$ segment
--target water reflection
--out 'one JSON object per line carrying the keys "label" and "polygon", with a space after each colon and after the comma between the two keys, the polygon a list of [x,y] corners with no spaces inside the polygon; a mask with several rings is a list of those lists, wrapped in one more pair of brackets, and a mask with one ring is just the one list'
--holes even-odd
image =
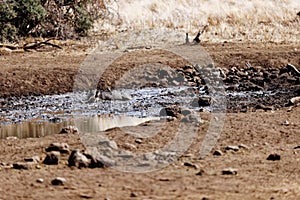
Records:
{"label": "water reflection", "polygon": [[37,121],[24,122],[16,124],[0,125],[0,138],[5,138],[13,136],[20,138],[24,138],[41,137],[53,134],[59,133],[62,128],[70,125],[75,126],[82,132],[89,132],[91,133],[100,131],[104,131],[109,129],[118,127],[137,126],[143,123],[148,122],[152,120],[157,120],[158,118],[149,117],[147,118],[142,118],[129,116],[111,115],[99,115],[101,116],[96,116],[80,118],[74,118],[66,120],[60,123],[43,122]]}

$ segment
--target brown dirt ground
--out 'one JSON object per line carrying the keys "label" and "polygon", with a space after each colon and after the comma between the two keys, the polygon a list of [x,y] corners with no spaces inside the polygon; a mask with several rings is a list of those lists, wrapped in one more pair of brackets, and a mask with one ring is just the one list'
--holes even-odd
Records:
{"label": "brown dirt ground", "polygon": [[[228,113],[221,136],[215,148],[224,151],[225,146],[245,144],[249,149],[242,149],[236,152],[227,152],[220,156],[208,155],[205,159],[199,160],[198,155],[202,139],[208,124],[201,125],[198,135],[189,150],[175,163],[159,171],[143,174],[136,174],[119,172],[109,168],[105,169],[71,169],[66,165],[67,157],[63,157],[58,166],[48,166],[41,164],[39,169],[22,170],[8,169],[0,166],[0,199],[111,199],[296,199],[300,199],[300,149],[293,149],[300,145],[300,107],[296,107],[289,112],[287,108],[266,112],[261,111],[244,113]],[[1,96],[36,94],[50,94],[70,91],[73,87],[73,78],[80,64],[87,54],[87,46],[70,46],[61,51],[16,53],[0,56],[1,69],[0,92]],[[223,44],[202,44],[211,55],[217,66],[223,67],[242,66],[247,60],[253,65],[279,67],[284,67],[288,61],[296,66],[300,65],[300,53],[299,44],[234,44],[227,43]],[[70,145],[71,149],[84,148],[77,135],[59,135],[56,134],[42,138],[14,139],[0,139],[0,163],[13,163],[35,155],[45,158],[45,149],[51,142],[66,142]],[[51,186],[51,180],[57,176],[64,177],[67,181],[64,186]],[[222,169],[231,167],[238,169],[238,175],[222,175]],[[270,153],[277,153],[281,155],[281,161],[270,161],[266,159]],[[182,165],[185,162],[196,164],[198,169]],[[43,178],[45,183],[36,183],[37,178]],[[201,170],[205,171],[200,177],[195,174]],[[210,119],[207,115],[201,113],[202,119]],[[287,120],[289,125],[281,125]],[[118,138],[120,143],[122,138]]]}

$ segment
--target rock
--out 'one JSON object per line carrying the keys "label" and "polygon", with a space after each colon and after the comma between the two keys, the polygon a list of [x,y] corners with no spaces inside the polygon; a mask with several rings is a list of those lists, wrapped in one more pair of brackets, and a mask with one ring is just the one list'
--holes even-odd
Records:
{"label": "rock", "polygon": [[291,64],[287,64],[286,68],[290,71],[297,76],[300,76],[300,72],[296,67]]}
{"label": "rock", "polygon": [[174,117],[178,118],[180,116],[181,112],[181,111],[180,107],[179,107],[175,105],[176,106],[168,106],[164,108],[162,108],[160,112],[160,116],[167,116]]}
{"label": "rock", "polygon": [[43,162],[44,164],[49,165],[57,165],[60,158],[60,152],[56,151],[51,151],[53,152],[49,152]]}
{"label": "rock", "polygon": [[296,97],[291,98],[286,106],[291,106],[300,104],[300,96]]}
{"label": "rock", "polygon": [[186,162],[182,164],[187,167],[191,167],[195,169],[199,169],[199,166],[195,164],[189,162]]}
{"label": "rock", "polygon": [[44,181],[44,179],[40,178],[35,181],[38,183],[43,183]]}
{"label": "rock", "polygon": [[298,146],[293,149],[300,149],[300,146]]}
{"label": "rock", "polygon": [[270,154],[267,158],[267,160],[274,161],[280,160],[281,158],[281,156],[279,154],[275,153],[274,154]]}
{"label": "rock", "polygon": [[124,143],[124,146],[122,146],[126,149],[135,150],[138,148],[136,146],[130,143]]}
{"label": "rock", "polygon": [[170,76],[168,71],[164,70],[165,69],[161,69],[157,71],[157,72],[159,79],[164,79],[162,78],[169,77]]}
{"label": "rock", "polygon": [[217,151],[214,151],[213,155],[216,156],[222,156],[223,154],[224,153],[220,150],[215,150]]}
{"label": "rock", "polygon": [[101,168],[115,166],[116,164],[117,163],[113,160],[105,156],[101,155],[98,151],[96,147],[90,147],[89,149],[88,147],[84,154],[87,158],[91,160],[90,166],[88,167],[93,168]]}
{"label": "rock", "polygon": [[226,146],[225,149],[225,151],[235,151],[235,152],[239,151],[239,147],[237,146]]}
{"label": "rock", "polygon": [[76,166],[74,167],[83,168],[89,167],[90,163],[91,165],[91,160],[89,160],[86,156],[81,153],[79,149],[77,149],[72,151],[70,157],[69,155],[68,163],[69,167]]}
{"label": "rock", "polygon": [[39,163],[41,161],[39,156],[34,156],[30,158],[24,158],[25,163],[26,162],[30,162]]}
{"label": "rock", "polygon": [[281,124],[284,126],[289,126],[290,125],[289,121],[285,120],[286,121]]}
{"label": "rock", "polygon": [[32,162],[16,162],[18,163],[14,163],[13,166],[14,169],[21,169],[28,170],[33,168],[36,163]]}
{"label": "rock", "polygon": [[260,104],[257,104],[255,107],[255,109],[261,109],[265,111],[269,111],[274,109],[271,107]]}
{"label": "rock", "polygon": [[264,87],[264,85],[265,81],[264,83],[265,79],[262,77],[253,77],[251,80],[252,84],[253,82],[254,84],[259,86]]}
{"label": "rock", "polygon": [[4,47],[1,47],[0,50],[0,55],[10,55],[12,52],[12,50],[8,48]]}
{"label": "rock", "polygon": [[191,113],[193,112],[190,110],[186,110],[188,109],[184,110],[180,113],[185,116],[192,114]]}
{"label": "rock", "polygon": [[205,174],[205,172],[202,168],[200,171],[196,173],[197,176],[201,176]]}
{"label": "rock", "polygon": [[132,192],[130,195],[130,197],[137,197],[138,195],[136,193]]}
{"label": "rock", "polygon": [[17,140],[18,138],[14,136],[10,136],[6,137],[6,140]]}
{"label": "rock", "polygon": [[241,144],[238,146],[240,149],[244,149],[249,150],[250,149],[247,145],[243,144]]}
{"label": "rock", "polygon": [[223,170],[222,171],[222,175],[237,175],[238,171],[237,169],[233,168],[228,168]]}
{"label": "rock", "polygon": [[66,143],[52,143],[46,150],[47,152],[56,151],[57,151],[63,154],[66,153],[64,154],[68,154],[70,150],[69,149],[69,145]]}
{"label": "rock", "polygon": [[57,177],[51,181],[51,184],[56,186],[60,185],[64,185],[66,181],[66,179],[61,177]]}
{"label": "rock", "polygon": [[99,93],[100,95],[96,96],[102,100],[117,100],[124,101],[131,100],[132,98],[130,94],[128,92],[119,90],[115,90],[111,91],[103,91]]}
{"label": "rock", "polygon": [[140,144],[144,143],[143,142],[143,140],[139,138],[137,138],[136,140],[135,138],[135,143]]}
{"label": "rock", "polygon": [[198,99],[194,99],[191,104],[193,107],[203,107],[210,106],[212,102],[212,101],[211,97],[207,96],[204,96],[200,97]]}
{"label": "rock", "polygon": [[73,126],[70,126],[66,127],[62,128],[62,130],[58,133],[61,134],[78,134],[79,132],[77,128]]}

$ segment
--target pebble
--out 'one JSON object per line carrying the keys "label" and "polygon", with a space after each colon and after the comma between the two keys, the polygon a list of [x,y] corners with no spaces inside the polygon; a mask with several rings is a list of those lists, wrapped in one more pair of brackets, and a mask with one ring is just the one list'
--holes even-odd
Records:
{"label": "pebble", "polygon": [[70,152],[69,147],[70,146],[66,143],[52,143],[46,150],[47,152],[56,151],[57,151],[63,154],[68,154]]}
{"label": "pebble", "polygon": [[18,163],[14,163],[13,166],[14,169],[21,169],[28,170],[33,168],[34,164],[35,164],[37,163],[29,162],[16,162]]}
{"label": "pebble", "polygon": [[144,143],[143,142],[143,140],[139,138],[138,137],[135,141],[135,143],[140,144]]}
{"label": "pebble", "polygon": [[10,136],[5,138],[8,140],[17,140],[18,138],[14,136]]}
{"label": "pebble", "polygon": [[56,186],[60,185],[64,185],[66,181],[66,179],[61,177],[57,177],[51,181],[51,184]]}
{"label": "pebble", "polygon": [[247,145],[243,144],[241,144],[238,146],[240,149],[244,149],[249,150],[250,149]]}
{"label": "pebble", "polygon": [[26,162],[30,162],[39,163],[40,161],[40,157],[38,156],[34,156],[29,158],[24,158],[25,163]]}
{"label": "pebble", "polygon": [[220,150],[215,150],[217,151],[214,151],[213,155],[216,156],[222,156],[223,154],[224,153]]}
{"label": "pebble", "polygon": [[237,175],[238,170],[234,168],[226,168],[228,169],[223,169],[222,172],[223,175]]}
{"label": "pebble", "polygon": [[226,146],[225,149],[225,151],[233,151],[237,152],[239,149],[239,147],[237,146]]}
{"label": "pebble", "polygon": [[60,157],[60,152],[56,151],[51,151],[53,152],[49,152],[43,162],[44,164],[49,165],[57,165]]}
{"label": "pebble", "polygon": [[267,160],[275,161],[280,160],[281,160],[281,156],[279,154],[275,153],[274,154],[270,154],[267,158]]}
{"label": "pebble", "polygon": [[168,106],[164,108],[163,107],[160,111],[160,116],[167,116],[174,117],[176,118],[180,116],[181,112],[181,111],[180,107],[179,107],[175,105],[176,106]]}
{"label": "pebble", "polygon": [[286,121],[282,123],[283,124],[281,125],[288,126],[290,125],[289,121],[286,120]]}
{"label": "pebble", "polygon": [[185,166],[190,167],[191,167],[195,169],[199,169],[199,166],[195,164],[187,162],[186,162],[182,164]]}
{"label": "pebble", "polygon": [[38,183],[43,183],[44,181],[44,179],[40,178],[35,181]]}
{"label": "pebble", "polygon": [[200,171],[195,174],[198,176],[200,176],[204,175],[205,172],[202,168]]}
{"label": "pebble", "polygon": [[136,150],[138,148],[136,146],[130,143],[125,143],[124,146],[126,149],[132,149]]}

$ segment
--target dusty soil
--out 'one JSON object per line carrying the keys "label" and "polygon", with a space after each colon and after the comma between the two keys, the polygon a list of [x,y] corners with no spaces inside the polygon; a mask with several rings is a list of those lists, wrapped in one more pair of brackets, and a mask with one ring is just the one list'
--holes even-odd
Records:
{"label": "dusty soil", "polygon": [[[300,155],[299,145],[300,137],[300,106],[291,108],[279,105],[278,109],[264,111],[259,109],[244,113],[227,113],[222,133],[214,150],[220,150],[224,153],[220,156],[213,155],[214,151],[203,159],[199,159],[198,153],[209,124],[210,115],[206,113],[199,113],[204,122],[200,126],[196,137],[188,151],[170,166],[155,172],[137,174],[120,172],[110,168],[80,169],[67,167],[68,155],[62,155],[58,165],[51,166],[40,163],[28,170],[11,169],[11,164],[22,161],[27,157],[38,156],[43,160],[46,155],[45,149],[53,142],[65,142],[69,144],[71,149],[85,149],[78,135],[74,134],[60,135],[56,134],[41,138],[15,139],[10,138],[0,140],[0,199],[61,199],[65,198],[74,199],[296,199],[300,199],[300,171],[299,167]],[[87,47],[79,46],[70,46],[61,51],[16,53],[0,56],[1,68],[0,95],[4,100],[12,95],[26,95],[55,94],[73,90],[74,76],[88,52]],[[300,62],[300,53],[299,44],[234,44],[226,43],[224,44],[203,44],[204,48],[208,51],[217,66],[225,69],[244,68],[246,60],[253,66],[265,69],[279,69],[278,73],[290,78],[290,82],[283,82],[284,88],[295,87],[293,95],[299,95],[297,88],[299,80],[291,73],[284,70],[288,62],[299,68]],[[153,147],[146,140],[138,143],[133,139],[120,136],[114,138],[121,148],[124,141],[135,145],[138,151],[146,151]],[[177,121],[166,122],[162,137],[156,137],[158,141],[148,141],[156,144],[164,144],[168,138],[170,132],[177,127],[172,125]],[[53,186],[50,181],[56,177],[62,177],[67,180],[64,186]],[[248,148],[241,148],[237,151],[225,151],[228,145],[240,145],[245,144]],[[223,175],[222,170],[226,168],[237,168],[237,175]],[[117,129],[107,130],[106,135],[122,135],[121,130]],[[280,160],[272,161],[266,159],[269,155],[274,153],[280,154]],[[36,182],[40,178],[44,179],[43,183]],[[244,88],[235,88],[239,91]]]}

